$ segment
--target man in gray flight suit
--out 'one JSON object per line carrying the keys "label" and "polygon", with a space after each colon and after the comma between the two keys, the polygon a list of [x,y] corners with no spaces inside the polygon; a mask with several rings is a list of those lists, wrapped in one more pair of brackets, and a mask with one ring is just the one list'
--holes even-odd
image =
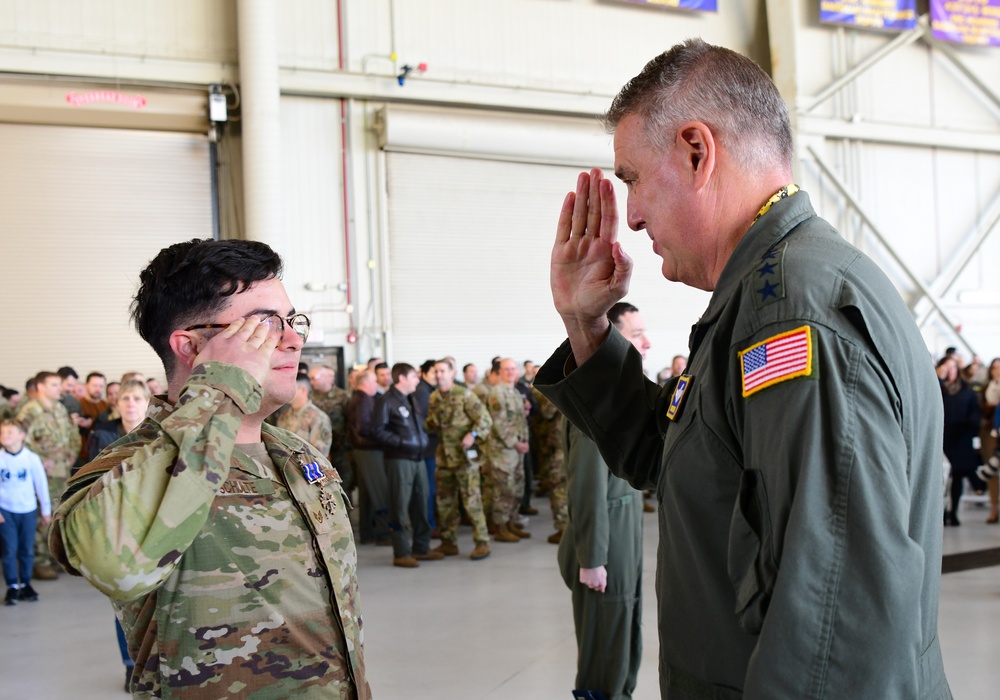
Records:
{"label": "man in gray flight suit", "polygon": [[[610,473],[595,443],[572,424],[566,423],[566,465],[569,518],[558,552],[560,571],[571,592],[578,650],[576,692],[599,692],[608,700],[630,700],[635,687],[642,654],[641,614],[643,495],[626,481]],[[630,303],[618,302],[608,311],[608,319],[644,358],[651,345],[638,309]]]}
{"label": "man in gray flight suit", "polygon": [[691,332],[687,372],[661,388],[643,377],[640,356],[604,316],[627,291],[633,265],[617,240],[618,217],[613,187],[598,169],[582,175],[562,206],[551,262],[552,298],[570,337],[536,375],[535,385],[598,445],[610,469],[639,488],[655,485],[659,502],[658,594],[661,696],[670,700],[699,698],[838,699],[950,699],[937,633],[941,561],[942,404],[935,376],[911,313],[880,269],[815,214],[806,195],[791,183],[793,148],[786,107],[769,77],[747,58],[694,38],[653,59],[616,97],[605,120],[614,131],[615,173],[628,187],[627,224],[649,236],[666,278],[712,292],[709,306]]}

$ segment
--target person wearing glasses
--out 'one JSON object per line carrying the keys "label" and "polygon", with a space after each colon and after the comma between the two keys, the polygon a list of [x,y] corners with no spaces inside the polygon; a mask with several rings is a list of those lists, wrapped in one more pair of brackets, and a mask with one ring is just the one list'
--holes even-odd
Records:
{"label": "person wearing glasses", "polygon": [[167,379],[166,401],[154,397],[145,420],[71,479],[50,531],[50,543],[61,564],[108,595],[125,632],[135,668],[130,687],[134,697],[263,697],[370,698],[363,657],[355,549],[344,491],[326,457],[296,435],[263,423],[266,417],[294,396],[301,348],[309,333],[309,319],[294,309],[281,282],[281,258],[265,244],[249,241],[192,240],[162,249],[141,274],[131,313],[137,330],[162,359]]}

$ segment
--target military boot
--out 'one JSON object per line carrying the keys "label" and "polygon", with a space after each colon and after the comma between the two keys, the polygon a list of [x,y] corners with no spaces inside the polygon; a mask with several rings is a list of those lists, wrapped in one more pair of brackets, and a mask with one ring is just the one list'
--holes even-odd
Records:
{"label": "military boot", "polygon": [[506,524],[502,524],[497,526],[496,525],[496,530],[493,536],[496,541],[501,542],[519,542],[521,538],[519,537],[510,530]]}
{"label": "military boot", "polygon": [[526,539],[531,537],[531,533],[527,531],[518,523],[511,521],[513,522],[508,523],[508,528],[513,534],[522,539]]}
{"label": "military boot", "polygon": [[57,579],[59,574],[57,569],[52,566],[41,564],[35,564],[32,574],[32,578],[36,580],[52,580]]}
{"label": "military boot", "polygon": [[460,552],[457,544],[451,543],[443,543],[433,550],[447,556],[457,556]]}
{"label": "military boot", "polygon": [[476,543],[475,549],[471,552],[470,557],[471,560],[480,560],[490,556],[491,550],[488,543]]}
{"label": "military boot", "polygon": [[560,544],[563,535],[563,531],[556,531],[547,538],[547,542],[554,544]]}

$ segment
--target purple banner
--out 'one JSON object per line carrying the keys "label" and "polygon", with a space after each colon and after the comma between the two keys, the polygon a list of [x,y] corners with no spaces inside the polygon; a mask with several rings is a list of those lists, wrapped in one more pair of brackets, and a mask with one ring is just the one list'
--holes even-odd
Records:
{"label": "purple banner", "polygon": [[822,22],[871,29],[900,31],[913,29],[916,25],[917,16],[916,7],[916,0],[820,0],[820,18]]}
{"label": "purple banner", "polygon": [[987,46],[1000,46],[1000,0],[930,0],[932,36],[936,39],[958,43]]}
{"label": "purple banner", "polygon": [[669,8],[710,12],[717,12],[717,0],[617,0],[620,2],[626,2],[645,5]]}

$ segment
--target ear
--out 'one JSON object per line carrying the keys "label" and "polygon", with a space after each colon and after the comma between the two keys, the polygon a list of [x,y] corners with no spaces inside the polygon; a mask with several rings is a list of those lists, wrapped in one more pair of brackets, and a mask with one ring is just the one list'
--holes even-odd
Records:
{"label": "ear", "polygon": [[676,142],[682,150],[685,164],[695,185],[699,189],[709,182],[716,166],[716,143],[711,129],[703,122],[689,121],[682,124],[678,129]]}
{"label": "ear", "polygon": [[194,366],[194,361],[204,344],[204,339],[199,335],[193,332],[179,330],[175,330],[169,337],[168,342],[178,364],[190,371]]}

